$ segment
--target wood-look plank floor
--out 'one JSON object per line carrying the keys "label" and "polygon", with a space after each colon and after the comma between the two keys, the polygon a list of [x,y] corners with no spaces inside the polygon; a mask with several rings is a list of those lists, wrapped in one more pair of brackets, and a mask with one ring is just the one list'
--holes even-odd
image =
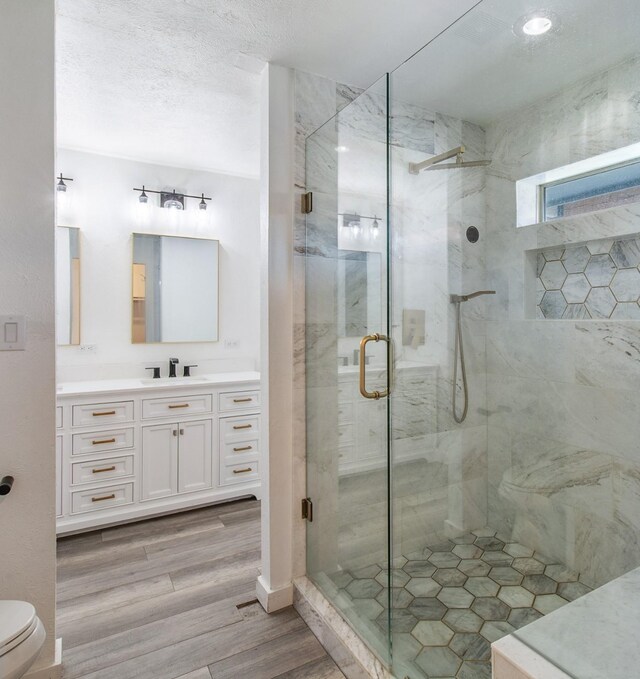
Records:
{"label": "wood-look plank floor", "polygon": [[215,506],[65,538],[58,541],[58,633],[63,639],[64,679],[344,679],[340,671],[293,608],[268,616],[255,600],[255,584],[260,562],[260,504],[252,499]]}

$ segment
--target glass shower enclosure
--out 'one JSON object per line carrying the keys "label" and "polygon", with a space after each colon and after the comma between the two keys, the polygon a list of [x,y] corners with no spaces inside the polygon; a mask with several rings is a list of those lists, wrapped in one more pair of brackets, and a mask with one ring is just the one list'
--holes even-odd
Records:
{"label": "glass shower enclosure", "polygon": [[490,643],[511,633],[578,678],[582,666],[597,667],[598,655],[577,657],[541,627],[543,617],[640,565],[640,268],[640,182],[634,180],[640,155],[640,6],[627,0],[613,0],[603,14],[595,1],[551,0],[543,11],[527,0],[483,0],[413,57],[360,95],[306,139],[306,186],[314,198],[306,223],[305,349],[307,490],[315,511],[307,530],[307,574],[397,678],[490,678]]}

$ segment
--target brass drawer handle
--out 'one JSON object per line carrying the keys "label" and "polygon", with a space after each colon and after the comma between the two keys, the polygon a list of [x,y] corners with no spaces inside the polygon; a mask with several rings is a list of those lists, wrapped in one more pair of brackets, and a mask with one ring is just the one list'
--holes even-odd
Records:
{"label": "brass drawer handle", "polygon": [[116,465],[105,468],[97,469],[93,469],[92,472],[94,474],[106,472],[115,471],[116,469]]}
{"label": "brass drawer handle", "polygon": [[104,416],[115,415],[117,411],[113,410],[111,411],[97,412],[93,412],[93,416]]}
{"label": "brass drawer handle", "polygon": [[233,472],[235,474],[240,474],[250,472],[254,470],[250,467],[248,468],[242,469],[236,470],[238,469],[234,469]]}
{"label": "brass drawer handle", "polygon": [[94,502],[98,502],[102,501],[115,499],[115,494],[111,493],[113,494],[111,494],[107,496],[97,497],[93,497],[91,501]]}
{"label": "brass drawer handle", "polygon": [[253,399],[250,397],[246,398],[234,398],[233,401],[235,403],[251,402]]}
{"label": "brass drawer handle", "polygon": [[116,438],[112,438],[110,439],[94,440],[92,441],[92,445],[97,445],[114,443],[116,442]]}
{"label": "brass drawer handle", "polygon": [[233,428],[235,430],[249,429],[253,427],[252,426],[251,424],[247,424],[243,425],[234,425]]}
{"label": "brass drawer handle", "polygon": [[239,447],[235,447],[233,448],[234,452],[240,452],[250,450],[252,450],[252,446],[248,445],[250,446]]}
{"label": "brass drawer handle", "polygon": [[171,409],[175,409],[186,408],[190,407],[190,404],[187,403],[185,404],[169,405],[168,408]]}

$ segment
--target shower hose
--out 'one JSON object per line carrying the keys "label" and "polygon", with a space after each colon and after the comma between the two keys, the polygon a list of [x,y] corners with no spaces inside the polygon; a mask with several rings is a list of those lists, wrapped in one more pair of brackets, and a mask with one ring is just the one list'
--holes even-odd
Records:
{"label": "shower hose", "polygon": [[[454,357],[453,395],[452,399],[453,415],[455,422],[460,424],[466,419],[468,408],[468,387],[464,354],[463,341],[461,323],[461,304],[459,300],[456,304],[456,327]],[[464,401],[464,406],[461,415],[457,414],[457,396],[458,374],[458,361],[460,360],[461,371]]]}

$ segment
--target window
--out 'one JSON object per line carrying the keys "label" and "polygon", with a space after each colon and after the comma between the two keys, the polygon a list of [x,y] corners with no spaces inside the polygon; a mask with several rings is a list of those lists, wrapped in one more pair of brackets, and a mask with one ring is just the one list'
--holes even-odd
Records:
{"label": "window", "polygon": [[636,159],[632,162],[606,167],[587,173],[563,179],[539,186],[540,210],[541,221],[548,221],[640,201],[640,160]]}

